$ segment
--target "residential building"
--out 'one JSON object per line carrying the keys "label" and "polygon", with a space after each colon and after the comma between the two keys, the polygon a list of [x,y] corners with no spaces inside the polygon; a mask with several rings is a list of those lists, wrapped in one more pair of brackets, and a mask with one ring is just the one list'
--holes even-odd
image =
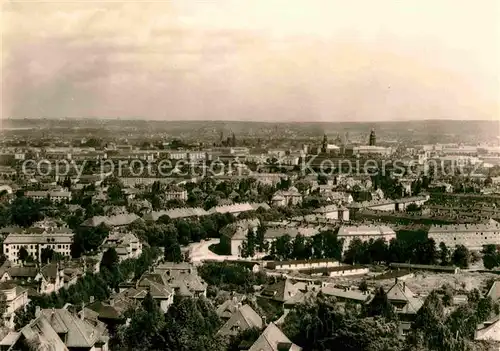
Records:
{"label": "residential building", "polygon": [[474,340],[478,343],[486,342],[490,346],[489,350],[500,350],[500,318],[495,318],[495,319],[485,322],[478,326],[477,331],[476,329]]}
{"label": "residential building", "polygon": [[128,225],[132,223],[137,220],[141,220],[140,217],[133,213],[125,213],[109,216],[95,216],[84,221],[80,226],[89,227],[97,227],[102,224],[111,227],[120,227]]}
{"label": "residential building", "polygon": [[305,270],[309,269],[322,268],[337,267],[340,265],[339,262],[333,259],[313,259],[309,260],[303,260],[281,261],[272,261],[267,263],[266,268],[276,270]]}
{"label": "residential building", "polygon": [[418,311],[423,304],[423,300],[415,295],[407,286],[405,282],[401,282],[396,279],[395,284],[386,292],[387,299],[395,309],[399,320],[399,332],[401,336],[405,336],[409,330],[414,319]]}
{"label": "residential building", "polygon": [[239,333],[248,329],[256,328],[261,330],[263,326],[263,321],[261,317],[248,305],[240,305],[238,308],[221,328],[219,329],[218,334],[224,336],[235,336]]}
{"label": "residential building", "polygon": [[437,245],[442,242],[446,244],[449,247],[454,247],[458,245],[462,245],[473,251],[481,251],[484,245],[500,245],[500,224],[491,219],[485,223],[471,224],[438,225],[431,226],[428,233],[428,237],[434,239]]}
{"label": "residential building", "polygon": [[273,206],[289,206],[293,205],[293,206],[297,205],[301,203],[303,198],[301,194],[296,187],[292,186],[286,190],[280,190],[275,193],[271,201]]}
{"label": "residential building", "polygon": [[247,351],[300,351],[303,349],[290,341],[286,336],[274,323],[270,323],[256,341],[252,345]]}
{"label": "residential building", "polygon": [[16,311],[20,309],[25,307],[29,302],[28,295],[28,290],[15,284],[8,282],[2,282],[0,285],[0,293],[4,294],[5,298],[5,311],[2,317],[4,323],[8,326],[13,326],[14,322],[14,316]]}
{"label": "residential building", "polygon": [[251,204],[247,203],[239,203],[237,204],[228,205],[220,206],[216,206],[212,208],[208,211],[210,214],[217,213],[223,214],[226,213],[230,213],[234,215],[234,216],[238,216],[240,213],[254,210],[254,208]]}
{"label": "residential building", "polygon": [[193,217],[200,217],[205,216],[211,214],[202,208],[194,208],[184,207],[182,208],[178,208],[167,210],[157,211],[153,211],[149,213],[144,216],[144,220],[148,220],[157,221],[160,217],[165,215],[172,219],[186,218]]}
{"label": "residential building", "polygon": [[349,211],[346,207],[334,205],[329,205],[321,207],[315,210],[314,209],[314,213],[322,216],[327,219],[330,219],[344,221],[349,221]]}
{"label": "residential building", "polygon": [[282,304],[293,298],[299,291],[297,287],[292,283],[290,279],[284,279],[272,284],[265,286],[259,294],[257,298],[268,300],[278,304]]}
{"label": "residential building", "polygon": [[248,230],[256,231],[258,226],[260,225],[260,221],[257,219],[249,219],[247,220],[243,220],[230,224],[222,229],[221,232],[220,245],[223,251],[231,255],[241,255],[241,246],[243,242],[247,237]]}
{"label": "residential building", "polygon": [[130,232],[114,232],[109,234],[103,246],[104,249],[111,247],[115,248],[119,259],[121,261],[132,258],[137,258],[141,255],[142,251],[142,244],[136,236]]}
{"label": "residential building", "polygon": [[167,200],[175,200],[186,201],[188,197],[187,191],[186,190],[175,185],[169,184],[171,185],[168,185],[164,193],[166,201]]}
{"label": "residential building", "polygon": [[384,239],[387,243],[392,239],[396,239],[396,234],[394,230],[387,226],[363,225],[359,226],[341,226],[339,230],[337,235],[339,239],[343,239],[343,251],[346,251],[353,239],[358,239],[364,242],[368,241],[371,239],[375,240],[380,239]]}
{"label": "residential building", "polygon": [[[221,237],[220,242],[223,249],[228,255],[241,256],[241,249],[243,241],[246,240],[248,231],[251,230],[255,231],[260,224],[259,219],[254,219],[250,220],[246,220],[240,221],[230,224],[221,230]],[[264,239],[270,248],[270,244],[278,238],[288,234],[291,238],[295,238],[299,234],[305,237],[310,237],[319,233],[318,228],[308,227],[269,227],[265,229]]]}
{"label": "residential building", "polygon": [[107,351],[109,337],[105,326],[102,322],[95,325],[84,318],[81,318],[65,309],[45,309],[41,310],[37,308],[35,319],[25,326],[18,332],[10,332],[0,343],[2,349],[8,350],[19,349],[24,346],[26,341],[44,345],[52,350],[65,351]]}
{"label": "residential building", "polygon": [[338,288],[328,285],[324,285],[326,286],[321,287],[321,293],[327,296],[335,297],[336,301],[343,303],[347,302],[351,302],[363,305],[369,303],[373,297],[371,294],[357,290],[353,290],[348,288]]}
{"label": "residential building", "polygon": [[47,231],[42,229],[42,233],[13,233],[8,235],[3,242],[3,251],[8,260],[14,263],[19,263],[19,251],[23,246],[31,257],[37,260],[41,259],[41,253],[44,248],[49,248],[58,253],[66,257],[70,257],[74,234],[66,232],[55,232]]}
{"label": "residential building", "polygon": [[60,191],[52,190],[50,191],[26,191],[25,193],[25,197],[30,198],[37,200],[44,199],[50,199],[51,201],[58,202],[67,202],[71,201],[71,192],[67,191]]}

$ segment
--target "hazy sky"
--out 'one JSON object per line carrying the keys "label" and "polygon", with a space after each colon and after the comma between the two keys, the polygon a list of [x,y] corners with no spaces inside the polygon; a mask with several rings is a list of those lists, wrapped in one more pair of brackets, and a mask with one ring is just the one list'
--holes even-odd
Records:
{"label": "hazy sky", "polygon": [[82,1],[39,2],[14,0],[2,5],[2,117],[132,117],[152,119],[209,119],[283,121],[397,120],[438,118],[457,119],[500,119],[500,1],[495,0],[233,0],[123,1],[106,2]]}

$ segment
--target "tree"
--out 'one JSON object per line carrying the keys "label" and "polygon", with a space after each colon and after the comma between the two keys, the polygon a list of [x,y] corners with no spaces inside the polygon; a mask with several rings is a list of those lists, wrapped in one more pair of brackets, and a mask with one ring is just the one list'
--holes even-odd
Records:
{"label": "tree", "polygon": [[366,281],[367,280],[363,280],[359,285],[359,290],[363,292],[367,292],[369,289],[368,285]]}
{"label": "tree", "polygon": [[485,268],[488,269],[492,269],[497,266],[500,265],[500,255],[497,251],[497,249],[495,245],[487,245],[483,247],[482,255],[483,253],[483,263]]}
{"label": "tree", "polygon": [[177,263],[182,261],[182,255],[181,248],[176,235],[167,235],[165,239],[164,253],[164,257],[166,261],[171,262],[177,262]]}
{"label": "tree", "polygon": [[291,257],[294,259],[306,259],[308,258],[308,254],[306,248],[305,238],[302,235],[298,234],[294,239],[292,245],[292,250]]}
{"label": "tree", "polygon": [[265,226],[261,225],[259,225],[256,230],[255,240],[256,242],[256,248],[258,252],[266,252],[268,249],[268,243],[265,239],[265,234],[266,230]]}
{"label": "tree", "polygon": [[54,254],[54,250],[52,248],[48,247],[41,249],[41,253],[40,262],[43,264],[49,263],[51,261]]}
{"label": "tree", "polygon": [[3,316],[6,311],[7,307],[6,298],[5,293],[1,292],[0,292],[0,316]]}
{"label": "tree", "polygon": [[241,247],[241,253],[242,257],[252,257],[255,255],[256,247],[256,233],[255,235],[253,228],[252,230],[251,228],[247,230],[246,240],[243,241]]}
{"label": "tree", "polygon": [[28,259],[29,255],[28,251],[27,250],[23,245],[19,250],[18,255],[18,259],[23,262],[24,262]]}
{"label": "tree", "polygon": [[358,238],[354,238],[349,244],[348,248],[345,253],[344,256],[344,261],[349,264],[357,264],[362,263],[361,261],[365,259],[365,252],[363,242]]}
{"label": "tree", "polygon": [[449,265],[450,254],[448,248],[444,242],[440,242],[439,247],[439,256],[440,264],[444,266]]}
{"label": "tree", "polygon": [[395,314],[394,309],[390,302],[387,300],[387,295],[382,287],[380,287],[375,294],[367,309],[367,314],[370,316],[381,316],[385,318],[391,319],[395,318]]}
{"label": "tree", "polygon": [[274,254],[278,259],[283,260],[288,259],[291,257],[292,249],[292,245],[291,238],[289,235],[285,235],[280,237],[273,242]]}
{"label": "tree", "polygon": [[461,245],[457,245],[454,251],[452,256],[452,260],[453,264],[459,267],[464,268],[468,268],[469,265],[470,255],[469,251],[465,246]]}
{"label": "tree", "polygon": [[112,247],[107,250],[103,254],[100,266],[101,266],[101,269],[104,268],[108,269],[109,271],[113,271],[116,267],[119,262],[118,253],[117,255],[116,249]]}

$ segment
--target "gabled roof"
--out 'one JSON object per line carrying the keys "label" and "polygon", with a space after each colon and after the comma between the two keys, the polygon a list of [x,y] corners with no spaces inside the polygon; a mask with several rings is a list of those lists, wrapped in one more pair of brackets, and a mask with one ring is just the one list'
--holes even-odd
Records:
{"label": "gabled roof", "polygon": [[403,309],[402,313],[413,314],[417,313],[420,308],[423,304],[423,302],[420,298],[416,297],[412,291],[407,287],[405,283],[396,282],[389,290],[386,294],[387,298],[390,302],[394,302],[398,301],[403,302],[407,302]]}
{"label": "gabled roof", "polygon": [[37,267],[31,266],[33,267],[10,267],[7,272],[13,279],[20,277],[25,278],[35,278],[39,271]]}
{"label": "gabled roof", "polygon": [[262,296],[276,301],[285,302],[291,299],[299,290],[293,285],[289,279],[285,279],[271,285],[269,285],[262,290],[261,295]]}
{"label": "gabled roof", "polygon": [[483,327],[476,331],[475,340],[494,341],[500,341],[500,319],[497,319],[497,320],[488,325]]}
{"label": "gabled roof", "polygon": [[120,214],[112,216],[95,216],[84,221],[81,225],[82,226],[98,227],[101,223],[109,226],[121,226],[130,224],[137,220],[141,218],[132,212],[127,214]]}
{"label": "gabled roof", "polygon": [[494,282],[493,283],[487,294],[488,298],[489,296],[493,302],[500,300],[500,281],[498,280]]}
{"label": "gabled roof", "polygon": [[300,347],[292,343],[286,336],[274,323],[270,323],[264,331],[259,337],[253,344],[248,351],[278,351],[280,345],[288,345],[288,351],[298,351],[302,350]]}
{"label": "gabled roof", "polygon": [[65,309],[45,309],[41,311],[41,315],[47,320],[54,331],[59,334],[62,333],[67,333],[65,344],[70,348],[74,348],[93,347],[98,340],[108,339],[101,331],[94,327],[88,322],[82,319]]}
{"label": "gabled roof", "polygon": [[233,313],[231,317],[221,328],[218,332],[218,334],[225,335],[235,335],[239,332],[248,329],[253,328],[257,328],[261,329],[263,325],[262,318],[248,305],[242,305],[237,311]]}

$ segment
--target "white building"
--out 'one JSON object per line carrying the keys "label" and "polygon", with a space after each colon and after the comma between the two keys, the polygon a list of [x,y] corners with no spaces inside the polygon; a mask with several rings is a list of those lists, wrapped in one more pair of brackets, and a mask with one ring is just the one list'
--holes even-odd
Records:
{"label": "white building", "polygon": [[104,244],[104,248],[114,247],[118,255],[120,261],[122,261],[131,258],[136,258],[140,256],[142,252],[142,244],[138,238],[133,234],[129,232],[126,233],[117,232],[109,234],[109,235]]}
{"label": "white building", "polygon": [[26,197],[31,198],[37,200],[46,199],[48,198],[54,202],[69,201],[71,200],[71,192],[67,191],[28,191],[24,193]]}
{"label": "white building", "polygon": [[314,210],[314,213],[324,216],[327,219],[340,220],[345,221],[349,221],[349,210],[343,206],[329,205]]}
{"label": "white building", "polygon": [[371,239],[375,240],[383,238],[387,243],[392,239],[396,239],[396,234],[394,230],[387,226],[361,225],[363,226],[342,226],[339,230],[338,235],[338,239],[343,239],[343,251],[347,250],[351,242],[355,239],[359,239],[364,242]]}
{"label": "white building", "polygon": [[16,264],[20,262],[18,257],[20,248],[24,247],[29,254],[31,256],[37,260],[39,260],[41,256],[41,251],[45,248],[49,248],[58,253],[69,258],[71,255],[71,246],[73,242],[74,233],[50,232],[44,231],[40,233],[14,233],[7,236],[3,243],[3,250],[4,254],[8,260]]}
{"label": "white building", "polygon": [[8,282],[0,283],[0,293],[4,294],[5,298],[5,311],[2,317],[4,323],[9,326],[13,326],[14,318],[15,311],[27,305],[29,301],[28,298],[28,290]]}
{"label": "white building", "polygon": [[437,245],[442,242],[450,247],[454,247],[458,245],[463,245],[470,250],[481,251],[484,245],[500,245],[500,224],[494,220],[490,220],[486,223],[472,224],[438,225],[433,225],[429,230],[428,237],[434,239]]}

